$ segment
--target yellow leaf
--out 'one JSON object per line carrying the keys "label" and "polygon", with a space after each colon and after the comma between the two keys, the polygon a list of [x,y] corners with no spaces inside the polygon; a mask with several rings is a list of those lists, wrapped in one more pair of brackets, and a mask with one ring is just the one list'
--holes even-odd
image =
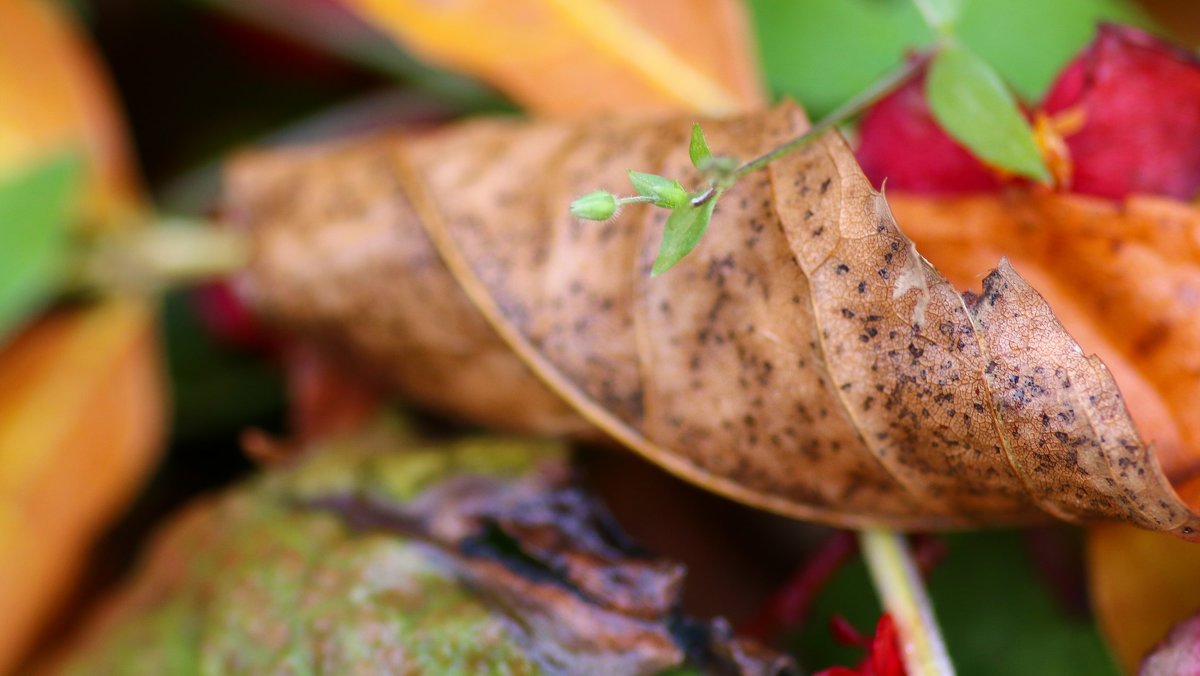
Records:
{"label": "yellow leaf", "polygon": [[150,310],[143,302],[115,300],[81,311],[63,312],[43,319],[0,352],[0,608],[4,609],[5,631],[0,634],[0,673],[13,665],[69,590],[91,540],[128,499],[155,458],[163,427],[163,401],[159,359]]}
{"label": "yellow leaf", "polygon": [[1090,574],[1089,584],[1094,611],[1109,644],[1124,669],[1132,674],[1146,653],[1165,637],[1170,627],[1200,610],[1200,585],[1196,584],[1200,568],[1200,545],[1166,535],[1118,525],[1104,525],[1091,528],[1088,537],[1087,561]]}
{"label": "yellow leaf", "polygon": [[494,85],[532,111],[548,115],[565,116],[621,111],[626,112],[692,110],[716,116],[756,108],[764,101],[743,5],[733,0],[467,0],[451,3],[429,0],[350,0],[365,16],[387,30],[423,58],[472,74]]}

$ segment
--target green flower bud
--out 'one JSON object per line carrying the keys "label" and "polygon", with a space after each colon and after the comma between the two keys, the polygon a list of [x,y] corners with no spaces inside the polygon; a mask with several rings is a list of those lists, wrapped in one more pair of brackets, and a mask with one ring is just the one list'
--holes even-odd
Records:
{"label": "green flower bud", "polygon": [[603,221],[611,218],[616,214],[618,207],[617,199],[612,193],[602,190],[586,194],[574,200],[570,206],[570,212],[576,217],[581,219]]}

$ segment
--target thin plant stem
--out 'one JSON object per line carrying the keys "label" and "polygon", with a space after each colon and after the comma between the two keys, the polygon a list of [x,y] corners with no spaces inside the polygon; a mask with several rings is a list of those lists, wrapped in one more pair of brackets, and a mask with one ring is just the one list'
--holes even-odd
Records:
{"label": "thin plant stem", "polygon": [[739,166],[733,175],[737,178],[741,178],[802,147],[835,126],[862,112],[875,103],[892,92],[914,74],[920,66],[920,61],[906,59],[901,65],[886,74],[870,86],[818,121],[804,134]]}
{"label": "thin plant stem", "polygon": [[[739,166],[732,174],[732,183],[763,168],[772,162],[808,144],[832,128],[849,120],[892,92],[914,74],[921,66],[921,60],[906,60],[901,65],[886,74],[867,88],[818,121],[803,134]],[[715,197],[720,190],[715,186],[711,186],[691,200],[692,206],[701,206]]]}
{"label": "thin plant stem", "polygon": [[120,232],[104,233],[83,241],[64,291],[103,293],[118,291],[151,292],[167,288],[190,285],[225,276],[244,267],[249,258],[249,242],[243,233],[196,220],[159,217],[142,227]]}
{"label": "thin plant stem", "polygon": [[893,531],[876,529],[859,531],[859,542],[873,581],[886,612],[890,614],[897,626],[907,673],[911,676],[953,676],[954,672],[924,586],[904,536]]}
{"label": "thin plant stem", "polygon": [[621,205],[636,203],[652,203],[658,200],[659,198],[653,196],[649,196],[637,195],[639,196],[619,197],[617,199],[617,203]]}

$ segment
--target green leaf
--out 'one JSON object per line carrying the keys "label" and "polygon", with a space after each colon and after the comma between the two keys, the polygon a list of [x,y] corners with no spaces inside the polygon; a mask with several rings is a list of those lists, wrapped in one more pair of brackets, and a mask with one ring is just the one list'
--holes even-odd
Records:
{"label": "green leaf", "polygon": [[[910,0],[753,0],[749,2],[766,79],[775,96],[788,96],[800,101],[813,119],[819,119],[867,87],[898,64],[912,50],[931,43],[936,38]],[[1152,27],[1146,14],[1126,0],[965,0],[963,14],[954,31],[959,41],[986,59],[1025,99],[1037,100],[1065,62],[1094,35],[1096,23],[1103,20]]]}
{"label": "green leaf", "polygon": [[945,33],[952,31],[962,14],[962,0],[913,0],[928,26],[938,32]]}
{"label": "green leaf", "polygon": [[699,123],[694,123],[692,128],[689,146],[689,156],[694,167],[701,170],[703,164],[712,158],[712,154],[701,127]]}
{"label": "green leaf", "polygon": [[1045,183],[1050,181],[1050,175],[1044,164],[1030,128],[1009,89],[997,73],[979,57],[961,45],[950,45],[935,56],[926,83],[926,95],[935,118],[944,129],[986,163]]}
{"label": "green leaf", "polygon": [[81,156],[75,152],[66,152],[51,157],[0,178],[0,342],[52,296],[64,270],[68,243],[68,223],[81,188],[83,164]]}
{"label": "green leaf", "polygon": [[653,198],[656,206],[664,207],[673,209],[686,203],[689,197],[687,192],[678,181],[653,174],[638,172],[630,170],[628,174],[631,184],[640,195]]}
{"label": "green leaf", "polygon": [[707,229],[712,217],[715,206],[720,196],[719,192],[701,206],[686,205],[675,209],[667,220],[659,252],[652,269],[652,276],[656,276],[667,271],[694,249]]}

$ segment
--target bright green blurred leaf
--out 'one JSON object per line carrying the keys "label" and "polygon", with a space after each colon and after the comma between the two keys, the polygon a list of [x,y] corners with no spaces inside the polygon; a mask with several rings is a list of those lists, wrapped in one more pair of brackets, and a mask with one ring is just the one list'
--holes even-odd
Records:
{"label": "bright green blurred leaf", "polygon": [[[910,0],[751,0],[750,4],[766,79],[775,96],[789,96],[802,103],[813,119],[819,119],[893,69],[909,50],[929,44],[934,37]],[[958,39],[994,66],[1024,99],[1038,100],[1062,65],[1094,35],[1096,22],[1106,20],[1145,26],[1151,25],[1145,15],[1124,0],[966,0],[955,32]]]}
{"label": "bright green blurred leaf", "polygon": [[711,160],[712,154],[702,129],[699,123],[693,123],[689,145],[689,156],[693,166],[699,169],[707,162]]}
{"label": "bright green blurred leaf", "polygon": [[83,161],[76,152],[56,154],[33,165],[0,177],[0,342],[4,339],[47,299],[55,289],[62,275],[68,244],[68,223],[82,184]]}
{"label": "bright green blurred leaf", "polygon": [[913,0],[915,5],[923,16],[927,25],[940,32],[949,32],[961,17],[964,0]]}
{"label": "bright green blurred leaf", "polygon": [[656,276],[669,270],[680,260],[694,249],[707,229],[720,194],[716,194],[700,207],[689,205],[673,210],[666,223],[660,249],[652,269],[652,276]]}
{"label": "bright green blurred leaf", "polygon": [[1032,131],[1007,86],[996,72],[978,56],[962,46],[952,45],[935,55],[927,78],[925,90],[933,115],[946,131],[988,164],[1043,182],[1049,182],[1050,176],[1037,147]]}

